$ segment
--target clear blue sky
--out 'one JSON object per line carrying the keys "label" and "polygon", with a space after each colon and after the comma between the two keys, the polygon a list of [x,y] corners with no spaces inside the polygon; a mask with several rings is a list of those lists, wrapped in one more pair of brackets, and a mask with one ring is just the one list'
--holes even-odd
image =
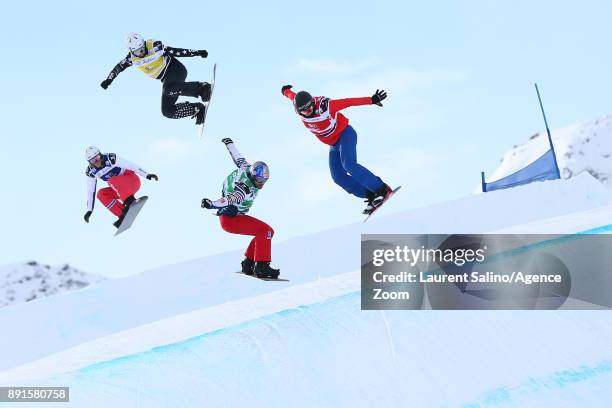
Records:
{"label": "clear blue sky", "polygon": [[[332,184],[327,167],[327,149],[302,127],[279,88],[285,84],[332,97],[366,96],[381,87],[390,94],[384,108],[360,107],[346,111],[359,136],[358,152],[360,161],[393,185],[405,186],[386,213],[408,209],[469,194],[479,182],[479,171],[493,171],[504,151],[543,128],[532,83],[539,82],[551,127],[559,127],[612,112],[610,3],[605,1],[564,2],[538,1],[371,2],[355,0],[339,2],[183,2],[9,2],[3,6],[0,29],[3,38],[1,143],[2,213],[4,230],[0,264],[34,259],[51,264],[69,263],[88,272],[119,276],[247,245],[248,239],[223,233],[216,217],[198,206],[202,197],[218,198],[223,177],[234,167],[219,139],[231,136],[247,159],[268,161],[272,177],[251,211],[276,229],[276,241],[360,220],[363,203]],[[183,59],[192,80],[207,80],[214,62],[218,62],[218,81],[203,143],[198,140],[191,120],[168,120],[160,114],[161,85],[133,68],[122,73],[106,92],[98,85],[125,54],[124,37],[132,30],[176,47],[208,49],[209,59]],[[84,148],[93,144],[133,161],[161,177],[158,183],[143,181],[142,193],[151,197],[132,231],[113,239],[112,218],[98,202],[90,224],[84,224],[85,201]]]}

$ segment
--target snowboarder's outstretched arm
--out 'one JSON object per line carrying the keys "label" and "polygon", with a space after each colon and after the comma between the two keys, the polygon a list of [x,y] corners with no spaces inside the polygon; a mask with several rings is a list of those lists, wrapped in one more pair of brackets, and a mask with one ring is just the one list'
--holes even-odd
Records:
{"label": "snowboarder's outstretched arm", "polygon": [[[119,167],[125,169],[130,170],[143,177],[147,177],[148,178],[149,173],[136,164],[121,158],[115,155],[113,164],[114,164]],[[113,160],[111,157],[111,161]]]}
{"label": "snowboarder's outstretched arm", "polygon": [[221,209],[232,205],[236,206],[244,201],[246,197],[246,193],[241,189],[237,187],[234,191],[226,196],[214,201],[207,198],[203,198],[201,206],[204,208],[209,209]]}
{"label": "snowboarder's outstretched arm", "polygon": [[[326,98],[322,101],[322,105],[326,103],[328,104],[328,108],[331,114],[352,106],[358,106],[374,104],[382,106],[381,101],[385,99],[388,96],[384,90],[378,90],[370,97],[347,98],[331,100]],[[292,91],[292,85],[286,85],[282,87],[281,92],[284,96],[293,101],[296,95],[296,93]]]}
{"label": "snowboarder's outstretched arm", "polygon": [[[222,197],[217,200],[213,201],[207,198],[203,198],[201,206],[208,209],[221,209],[226,207],[239,205],[248,198],[252,199],[253,193],[247,186],[242,183],[236,183],[234,189],[231,193],[225,195],[225,187],[224,190],[224,197]],[[239,169],[243,169],[249,166],[249,164],[236,148],[231,138],[225,138],[221,140],[226,146],[234,162]]]}
{"label": "snowboarder's outstretched arm", "polygon": [[164,49],[165,53],[174,57],[192,57],[199,56],[203,58],[207,58],[208,54],[206,50],[197,50],[178,48],[166,46],[162,49]]}
{"label": "snowboarder's outstretched arm", "polygon": [[235,164],[239,168],[243,168],[248,166],[249,164],[246,159],[242,156],[235,146],[233,140],[229,138],[225,138],[221,140],[226,146]]}
{"label": "snowboarder's outstretched arm", "polygon": [[217,200],[213,201],[207,198],[203,198],[201,206],[204,208],[209,209],[220,209],[231,206],[236,206],[240,204],[248,198],[252,198],[252,194],[248,187],[241,183],[237,183],[235,186],[234,191],[222,197]]}
{"label": "snowboarder's outstretched arm", "polygon": [[97,182],[96,178],[91,176],[87,175],[87,211],[84,216],[84,220],[88,223],[94,208],[96,189]]}
{"label": "snowboarder's outstretched arm", "polygon": [[382,107],[381,101],[387,97],[386,91],[382,90],[377,90],[371,97],[367,97],[347,98],[341,99],[329,100],[329,110],[332,115],[337,112],[346,108],[353,106],[359,106],[375,104]]}
{"label": "snowboarder's outstretched arm", "polygon": [[103,89],[107,89],[115,78],[123,71],[129,67],[132,66],[132,62],[129,54],[115,66],[104,81],[100,84]]}
{"label": "snowboarder's outstretched arm", "polygon": [[292,86],[293,85],[286,85],[282,87],[281,92],[283,95],[292,101],[294,100],[296,93],[291,90]]}
{"label": "snowboarder's outstretched arm", "polygon": [[372,101],[371,97],[358,97],[356,98],[330,99],[328,102],[329,104],[329,110],[332,115],[336,112],[340,111],[349,107],[356,106],[371,105]]}

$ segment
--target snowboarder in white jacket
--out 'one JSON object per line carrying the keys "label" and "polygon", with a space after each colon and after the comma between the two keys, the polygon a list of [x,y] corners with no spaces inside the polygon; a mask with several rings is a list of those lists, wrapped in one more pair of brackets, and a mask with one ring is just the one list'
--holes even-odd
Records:
{"label": "snowboarder in white jacket", "polygon": [[[137,165],[119,157],[113,153],[101,153],[97,147],[91,146],[86,149],[85,155],[89,164],[86,170],[87,182],[87,211],[84,216],[84,220],[88,223],[94,209],[95,197],[113,214],[119,218],[112,224],[119,229],[130,205],[136,201],[134,195],[140,188],[141,183],[138,176],[146,177],[147,180],[158,180],[157,175],[147,172]],[[107,182],[109,187],[103,188],[96,192],[97,184],[97,178]]]}

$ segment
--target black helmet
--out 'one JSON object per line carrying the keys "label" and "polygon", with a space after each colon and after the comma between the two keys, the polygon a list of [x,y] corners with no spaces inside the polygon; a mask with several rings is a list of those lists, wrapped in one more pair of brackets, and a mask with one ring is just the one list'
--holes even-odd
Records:
{"label": "black helmet", "polygon": [[293,101],[295,109],[298,113],[311,107],[314,103],[312,96],[308,92],[304,91],[299,91],[295,96]]}

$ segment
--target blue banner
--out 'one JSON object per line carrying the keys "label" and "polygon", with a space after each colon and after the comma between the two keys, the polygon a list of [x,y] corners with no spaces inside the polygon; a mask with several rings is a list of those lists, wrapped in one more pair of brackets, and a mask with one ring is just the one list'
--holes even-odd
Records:
{"label": "blue banner", "polygon": [[499,180],[488,183],[482,181],[483,192],[513,187],[530,183],[534,181],[552,180],[560,178],[555,156],[553,150],[549,150],[539,158],[524,168]]}

